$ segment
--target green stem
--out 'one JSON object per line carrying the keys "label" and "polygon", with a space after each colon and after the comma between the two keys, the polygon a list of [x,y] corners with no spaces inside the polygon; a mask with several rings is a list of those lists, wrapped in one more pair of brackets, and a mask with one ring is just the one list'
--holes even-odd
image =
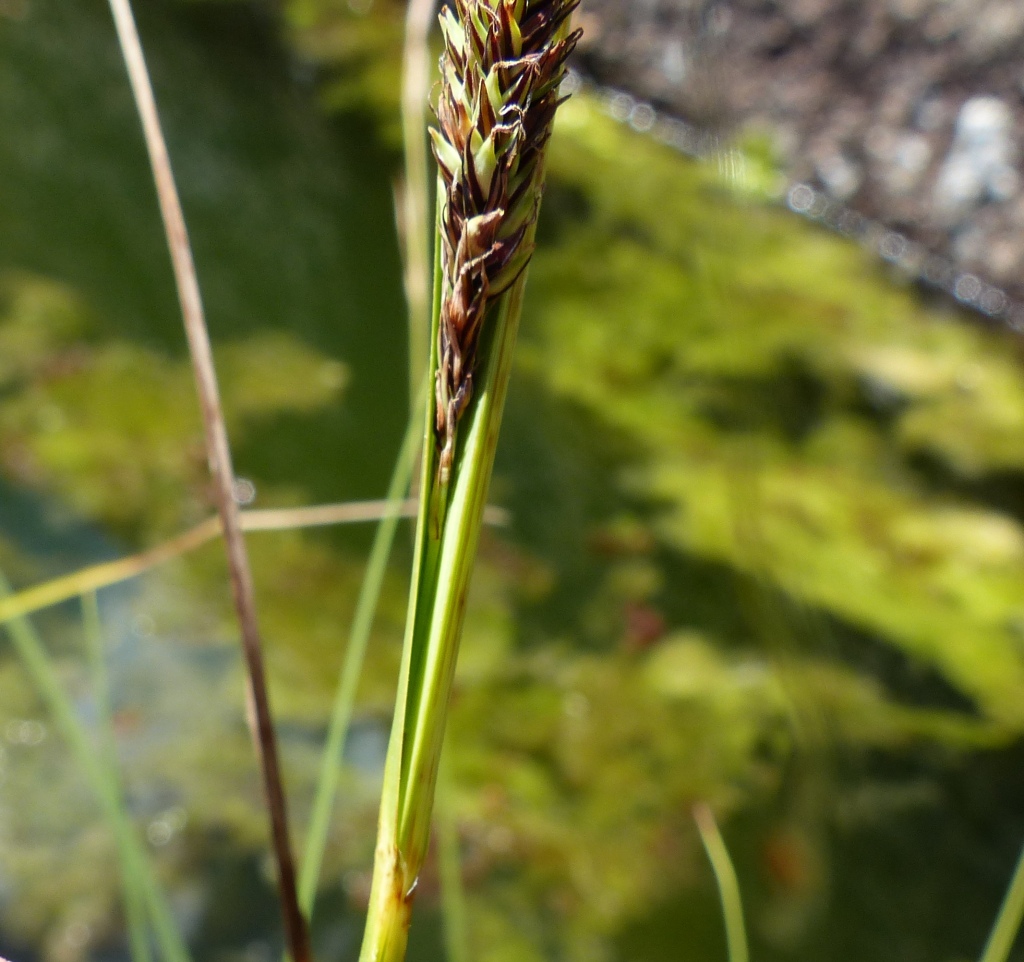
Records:
{"label": "green stem", "polygon": [[[435,277],[429,368],[434,385],[425,423],[419,511],[402,665],[385,769],[374,870],[361,962],[400,962],[404,958],[414,897],[429,838],[436,781],[471,577],[502,418],[544,180],[544,153],[565,60],[579,36],[568,31],[575,0],[538,0],[529,6],[520,0],[467,0],[441,16],[445,47],[438,115],[440,130],[432,132],[439,170],[435,240]],[[496,58],[503,51],[523,55],[518,66],[504,70]]]}
{"label": "green stem", "polygon": [[990,935],[979,962],[1006,962],[1024,917],[1024,849],[1022,849],[1010,884]]}
{"label": "green stem", "polygon": [[[17,653],[56,725],[70,746],[86,777],[115,835],[124,827],[124,833],[120,837],[128,870],[142,888],[142,896],[149,912],[166,962],[190,962],[189,954],[152,872],[145,852],[120,809],[118,794],[113,790],[108,772],[98,761],[88,737],[58,679],[58,675],[40,639],[26,617],[15,617],[5,625]],[[0,597],[11,595],[11,587],[0,572]]]}
{"label": "green stem", "polygon": [[[396,962],[404,957],[413,898],[428,843],[435,784],[467,595],[507,389],[526,280],[525,272],[492,309],[486,321],[486,340],[481,343],[477,396],[459,426],[460,438],[446,506],[436,504],[442,489],[428,481],[436,475],[438,452],[433,436],[434,401],[428,407],[420,506],[406,637],[396,707],[386,765],[372,891],[360,962]],[[436,366],[436,335],[432,339],[432,371]],[[431,521],[441,516],[445,518],[439,531]]]}
{"label": "green stem", "polygon": [[[422,549],[426,558],[415,608],[414,629],[421,643],[411,651],[417,684],[411,688],[406,714],[402,758],[403,791],[399,813],[399,841],[410,848],[417,866],[422,860],[429,832],[431,803],[464,615],[466,598],[494,460],[526,277],[498,305],[493,316],[494,340],[484,372],[484,386],[473,412],[463,421],[464,445],[457,458],[444,525],[437,536],[424,525]],[[428,445],[425,477],[432,477],[436,469],[434,445]],[[425,518],[434,516],[428,507]]]}
{"label": "green stem", "polygon": [[717,882],[726,930],[729,962],[748,962],[749,956],[740,889],[734,867],[712,811],[708,805],[702,803],[694,806],[693,815]]}
{"label": "green stem", "polygon": [[142,887],[132,868],[129,839],[131,831],[117,774],[117,758],[111,711],[109,681],[106,668],[102,628],[96,592],[88,592],[81,596],[83,626],[95,700],[102,748],[101,756],[107,768],[110,790],[117,800],[116,824],[113,828],[121,866],[121,877],[130,950],[133,962],[150,962],[151,956],[145,906],[142,900]]}

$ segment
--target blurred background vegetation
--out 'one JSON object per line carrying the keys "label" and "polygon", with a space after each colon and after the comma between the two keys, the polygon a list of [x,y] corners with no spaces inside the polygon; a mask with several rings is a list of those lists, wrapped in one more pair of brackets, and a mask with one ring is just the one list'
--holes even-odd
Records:
{"label": "blurred background vegetation", "polygon": [[[482,962],[719,960],[726,950],[715,886],[690,815],[697,801],[713,805],[739,870],[755,960],[950,962],[978,956],[1024,837],[1024,382],[1018,342],[924,297],[854,244],[798,220],[776,204],[764,151],[752,142],[747,163],[693,162],[611,120],[585,91],[564,108],[552,146],[548,190],[492,497],[510,516],[482,545],[453,708],[443,806],[458,827],[471,959]],[[237,465],[264,508],[382,496],[408,413],[405,311],[392,196],[401,168],[398,99],[403,7],[397,0],[146,1],[137,11],[190,227],[217,352]],[[0,567],[18,588],[156,543],[211,513],[200,425],[147,163],[107,8],[101,0],[0,0]],[[220,546],[216,545],[100,595],[126,799],[199,962],[270,962],[281,951],[259,787],[243,717],[242,679]],[[115,846],[78,768],[6,640],[0,650],[0,953],[21,962],[127,958]],[[333,690],[372,529],[368,527],[250,537],[297,839],[302,837]],[[376,624],[346,757],[314,932],[319,959],[355,959],[369,884],[377,800],[404,617],[409,538],[400,538]],[[97,723],[77,608],[67,604],[35,619],[83,721]],[[437,866],[421,884],[411,959],[445,957]]]}

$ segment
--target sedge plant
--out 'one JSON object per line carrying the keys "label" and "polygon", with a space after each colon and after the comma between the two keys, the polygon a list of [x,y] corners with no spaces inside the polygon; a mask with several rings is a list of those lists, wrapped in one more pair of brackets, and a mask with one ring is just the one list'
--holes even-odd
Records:
{"label": "sedge plant", "polygon": [[[551,129],[566,58],[577,40],[567,25],[578,0],[458,0],[441,17],[445,43],[434,153],[440,172],[431,355],[432,396],[428,408],[410,607],[397,707],[388,755],[373,884],[362,962],[403,959],[416,884],[426,852],[445,721],[470,574],[484,508],[543,186],[544,151]],[[78,571],[14,595],[0,572],[0,617],[30,678],[77,758],[112,830],[123,874],[125,908],[134,962],[150,962],[154,943],[164,962],[189,962],[188,950],[127,811],[117,775],[97,589],[131,578],[224,534],[238,550],[241,533],[383,519],[360,597],[332,723],[302,886],[301,914],[294,895],[283,894],[285,920],[293,920],[289,945],[296,960],[309,953],[305,919],[311,908],[344,738],[383,573],[408,483],[416,437],[407,435],[386,502],[267,511],[229,511],[141,554]],[[27,615],[80,596],[99,721],[99,747],[93,743]],[[737,877],[711,810],[702,803],[693,812],[720,890],[731,962],[746,962],[749,956]],[[440,805],[440,871],[446,892],[449,959],[468,959],[465,911],[459,884],[457,828],[450,805]],[[1023,851],[980,962],[1006,962],[1024,916],[1024,858]],[[149,134],[157,130],[155,109],[127,0],[111,0],[135,83],[142,82]],[[413,0],[408,17],[406,109],[415,103],[420,63],[410,55],[425,46],[426,22],[435,0]],[[186,262],[186,288],[196,289],[190,308],[198,310],[197,290],[180,209],[175,212],[178,229],[169,231],[176,267]],[[154,167],[165,201],[174,190],[162,137]],[[426,258],[424,245],[410,246],[407,276],[412,314],[419,295],[408,279]],[[283,804],[278,809],[277,847],[289,861]],[[221,456],[219,472],[224,494],[231,479],[230,461]],[[216,414],[217,446],[226,454],[222,417]],[[410,113],[406,142],[414,145],[419,127]],[[414,162],[408,163],[409,181],[421,181]],[[405,199],[426,196],[412,184]]]}
{"label": "sedge plant", "polygon": [[560,95],[566,60],[578,39],[568,23],[578,0],[457,0],[440,16],[444,43],[436,129],[430,132],[439,172],[430,371],[434,388],[427,412],[409,608],[396,708],[386,763],[371,896],[360,962],[395,962],[404,958],[414,896],[428,845],[436,780],[469,583],[488,490],[544,183],[544,157]]}

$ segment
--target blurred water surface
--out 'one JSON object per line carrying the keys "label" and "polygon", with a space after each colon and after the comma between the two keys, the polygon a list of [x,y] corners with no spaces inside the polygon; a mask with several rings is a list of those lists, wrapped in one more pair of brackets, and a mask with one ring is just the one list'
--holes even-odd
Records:
{"label": "blurred water surface", "polygon": [[[739,870],[755,960],[952,960],[978,956],[1024,837],[1024,386],[1018,345],[918,296],[859,249],[792,218],[774,202],[770,152],[753,140],[723,162],[693,163],[612,121],[584,94],[563,109],[493,493],[512,518],[482,545],[450,728],[448,807],[457,824],[474,961],[725,959],[717,893],[690,815],[697,801],[713,805]],[[259,508],[382,496],[407,415],[406,333],[392,201],[400,8],[386,3],[295,3],[276,13],[243,3],[146,3],[137,10],[201,272],[239,473],[251,481]],[[106,6],[98,0],[6,0],[0,15],[0,566],[18,587],[156,543],[210,513],[196,405],[148,170]],[[198,961],[264,962],[280,951],[257,778],[243,721],[240,671],[220,549],[214,545],[101,596],[126,799]],[[127,958],[114,845],[82,778],[10,648],[0,650],[0,953],[19,962]],[[371,530],[366,527],[250,537],[298,840],[305,830],[318,756]],[[408,538],[398,539],[346,755],[315,926],[320,959],[355,959],[367,892],[376,803],[403,621]],[[36,618],[82,720],[97,723],[76,604]],[[412,959],[444,957],[440,882],[434,865],[421,884]]]}

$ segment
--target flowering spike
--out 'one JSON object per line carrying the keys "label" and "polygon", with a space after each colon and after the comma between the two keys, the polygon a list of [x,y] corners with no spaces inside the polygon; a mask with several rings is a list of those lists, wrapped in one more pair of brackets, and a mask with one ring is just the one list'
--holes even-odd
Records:
{"label": "flowering spike", "polygon": [[453,0],[454,15],[447,8],[441,17],[445,49],[441,60],[442,86],[437,111],[440,131],[432,131],[434,151],[447,190],[441,209],[443,288],[436,349],[435,400],[439,482],[447,484],[452,470],[457,424],[472,398],[477,345],[491,305],[525,270],[532,255],[532,228],[536,221],[543,185],[542,153],[550,134],[567,59],[580,35],[568,33],[567,21],[580,0]]}
{"label": "flowering spike", "polygon": [[440,18],[442,32],[446,45],[451,48],[461,50],[465,48],[466,39],[464,29],[449,9],[445,9]]}
{"label": "flowering spike", "polygon": [[518,21],[514,15],[510,20],[509,25],[509,30],[512,49],[514,56],[518,57],[522,55],[523,40]]}
{"label": "flowering spike", "polygon": [[501,81],[499,69],[499,65],[495,64],[489,71],[486,77],[484,85],[490,105],[496,116],[500,114],[504,105],[504,96],[501,87]]}
{"label": "flowering spike", "polygon": [[461,168],[462,164],[459,152],[435,130],[431,128],[430,133],[436,159],[446,182],[457,180],[461,175]]}
{"label": "flowering spike", "polygon": [[475,172],[483,194],[489,194],[493,178],[497,165],[493,136],[489,136],[474,152],[473,159]]}

